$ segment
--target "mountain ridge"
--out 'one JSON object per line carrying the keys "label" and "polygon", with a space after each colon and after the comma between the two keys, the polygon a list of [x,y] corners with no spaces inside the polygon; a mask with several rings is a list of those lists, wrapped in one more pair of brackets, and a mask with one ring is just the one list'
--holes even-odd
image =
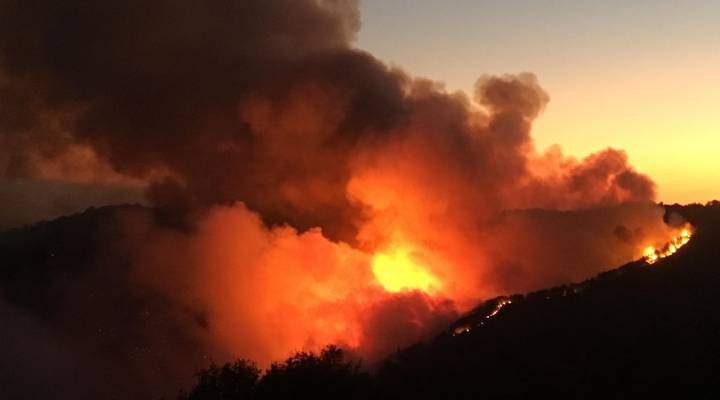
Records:
{"label": "mountain ridge", "polygon": [[[716,389],[717,371],[720,366],[720,311],[716,290],[720,283],[720,270],[716,268],[720,253],[716,238],[720,230],[720,207],[715,203],[708,206],[667,206],[668,213],[679,212],[696,227],[693,239],[675,254],[650,265],[639,259],[578,284],[561,286],[523,295],[504,296],[479,306],[429,343],[415,345],[399,352],[384,365],[378,375],[384,394],[423,398],[523,398],[549,395],[565,398],[601,398],[640,395],[695,394],[708,395]],[[485,318],[501,299],[513,300],[491,318]]]}
{"label": "mountain ridge", "polygon": [[[720,203],[706,205],[666,205],[666,218],[675,212],[686,218],[696,230],[691,242],[677,253],[650,266],[640,259],[579,283],[563,285],[526,294],[502,296],[482,303],[433,339],[404,348],[378,365],[372,380],[379,398],[401,397],[434,398],[522,398],[541,394],[587,398],[637,394],[681,392],[682,387],[691,386],[707,394],[719,365],[720,345],[715,343],[720,334],[720,301],[713,290],[720,285],[720,273],[715,267],[720,254],[715,238],[720,237]],[[38,344],[55,340],[55,336],[83,338],[78,347],[67,350],[79,352],[77,363],[90,353],[101,355],[89,377],[61,374],[47,385],[22,386],[24,374],[35,374],[36,362],[19,371],[0,364],[0,385],[28,397],[52,397],[65,390],[75,398],[105,397],[110,389],[119,398],[154,398],[186,386],[193,370],[207,365],[208,357],[195,344],[203,335],[205,320],[201,310],[177,309],[143,289],[133,288],[128,269],[128,256],[100,244],[117,240],[118,212],[141,213],[159,224],[174,224],[156,210],[141,206],[127,205],[90,209],[85,212],[0,233],[0,251],[4,266],[0,271],[0,293],[4,302],[28,312],[44,324],[35,330],[0,331],[7,346],[2,358],[12,361],[17,356],[10,347],[22,347],[27,336],[39,337]],[[57,362],[57,354],[44,352],[40,344],[21,356],[44,363]],[[68,301],[90,304],[89,314],[68,313]],[[97,386],[83,389],[84,397],[73,392],[81,382]],[[9,321],[18,321],[3,305],[0,312]],[[499,302],[512,300],[489,319]],[[111,288],[107,293],[95,293],[94,287]],[[187,354],[178,354],[177,348],[189,349]],[[94,270],[100,261],[102,274]],[[80,318],[80,326],[71,325]]]}

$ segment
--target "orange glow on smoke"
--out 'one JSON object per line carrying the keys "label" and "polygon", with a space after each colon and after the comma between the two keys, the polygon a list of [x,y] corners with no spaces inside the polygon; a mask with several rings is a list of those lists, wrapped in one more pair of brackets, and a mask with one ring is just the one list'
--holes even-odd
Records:
{"label": "orange glow on smoke", "polygon": [[650,245],[645,247],[643,252],[643,256],[646,262],[651,265],[658,261],[659,259],[667,257],[674,254],[683,246],[689,242],[692,236],[692,231],[690,227],[686,226],[674,237],[666,244],[662,248],[658,249],[654,246]]}
{"label": "orange glow on smoke", "polygon": [[440,286],[440,282],[422,266],[416,262],[415,258],[410,250],[406,248],[397,248],[387,252],[381,252],[374,255],[372,261],[372,270],[375,277],[382,286],[389,292],[399,292],[405,290],[420,290],[424,292],[428,292]]}
{"label": "orange glow on smoke", "polygon": [[[529,146],[529,121],[541,106],[523,102],[516,113],[505,104],[505,83],[501,82],[493,111],[486,115],[450,101],[448,115],[465,114],[459,122],[438,117],[436,95],[418,86],[418,108],[396,134],[379,137],[348,154],[324,146],[343,116],[324,112],[336,96],[302,88],[277,104],[253,100],[243,114],[267,153],[268,163],[256,166],[280,182],[279,193],[262,191],[247,205],[216,206],[201,216],[193,235],[170,239],[165,249],[153,242],[142,269],[189,310],[198,310],[209,319],[203,334],[229,356],[251,358],[265,367],[297,350],[317,350],[330,343],[344,346],[370,362],[436,333],[484,299],[585,279],[610,267],[638,258],[643,244],[664,243],[673,233],[662,221],[664,210],[650,203],[598,211],[534,213],[510,211],[532,207],[569,210],[592,206],[608,206],[652,194],[652,190],[633,191],[627,188],[646,180],[632,172],[623,153],[606,149],[584,161],[568,160],[558,153],[539,163],[555,172],[536,177],[527,161],[539,157]],[[258,210],[272,204],[265,212],[291,210],[289,217],[300,217],[298,223],[319,226],[300,230],[290,224],[267,226]],[[300,165],[312,167],[305,175],[288,177],[267,167],[277,164],[278,171],[295,170]],[[188,259],[194,265],[185,276],[176,272]],[[324,175],[346,159],[350,161],[335,173]],[[303,103],[304,97],[318,100],[317,107]],[[494,317],[506,303],[501,301],[488,318]],[[518,100],[530,95],[522,88]],[[509,147],[500,154],[491,149]],[[613,234],[620,225],[622,235]]]}

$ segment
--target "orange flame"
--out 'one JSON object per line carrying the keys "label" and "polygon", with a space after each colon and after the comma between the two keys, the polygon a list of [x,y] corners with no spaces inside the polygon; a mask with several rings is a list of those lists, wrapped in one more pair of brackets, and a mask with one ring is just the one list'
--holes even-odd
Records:
{"label": "orange flame", "polygon": [[[497,302],[494,309],[488,314],[484,316],[484,319],[490,319],[497,315],[506,305],[512,304],[512,300],[505,298]],[[453,336],[455,336],[466,333],[469,333],[473,328],[469,325],[463,325],[456,327],[453,331]],[[484,321],[480,321],[477,325],[478,326],[484,325]]]}
{"label": "orange flame", "polygon": [[498,314],[503,307],[513,302],[509,299],[503,299],[497,303],[495,309],[489,314],[484,318],[488,319],[491,318]]}
{"label": "orange flame", "polygon": [[646,262],[651,265],[658,261],[659,259],[667,257],[674,254],[683,246],[689,242],[692,236],[691,227],[687,226],[681,230],[678,236],[673,237],[667,244],[660,249],[656,249],[654,246],[650,245],[644,248],[643,255]]}
{"label": "orange flame", "polygon": [[372,270],[375,277],[387,292],[399,292],[405,290],[419,290],[425,292],[429,292],[439,287],[441,282],[424,267],[419,264],[409,248],[400,247],[384,252],[380,252],[374,255],[372,261]]}

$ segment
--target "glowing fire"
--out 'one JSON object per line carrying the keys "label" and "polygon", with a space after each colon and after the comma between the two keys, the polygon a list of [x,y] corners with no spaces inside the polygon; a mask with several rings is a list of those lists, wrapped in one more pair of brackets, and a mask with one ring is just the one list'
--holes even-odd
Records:
{"label": "glowing fire", "polygon": [[[501,311],[501,309],[507,305],[512,304],[512,300],[508,299],[502,299],[496,303],[495,307],[492,312],[484,316],[484,319],[491,319]],[[453,336],[460,335],[460,334],[469,333],[472,329],[472,327],[468,325],[462,325],[457,327],[453,331]],[[480,321],[477,325],[478,326],[484,325],[484,321]]]}
{"label": "glowing fire", "polygon": [[489,314],[484,318],[488,319],[494,317],[495,315],[499,313],[502,308],[507,305],[512,303],[513,302],[509,299],[503,299],[497,303],[495,309]]}
{"label": "glowing fire", "polygon": [[382,286],[389,292],[399,292],[405,290],[419,290],[427,292],[440,286],[437,278],[416,262],[416,258],[410,250],[405,248],[396,248],[390,251],[377,253],[372,260],[372,270],[375,277]]}
{"label": "glowing fire", "polygon": [[645,247],[643,254],[645,261],[649,264],[653,264],[660,259],[672,255],[677,252],[677,250],[689,242],[692,236],[691,228],[687,227],[682,229],[678,236],[675,237],[663,247],[661,249],[657,249],[652,245]]}

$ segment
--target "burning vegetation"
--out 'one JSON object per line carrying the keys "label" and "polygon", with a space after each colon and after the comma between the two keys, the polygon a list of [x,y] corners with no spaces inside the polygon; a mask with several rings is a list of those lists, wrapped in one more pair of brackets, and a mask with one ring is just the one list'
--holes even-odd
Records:
{"label": "burning vegetation", "polygon": [[[483,317],[486,320],[494,317],[506,306],[514,302],[509,298],[500,298],[496,299],[494,307],[490,312]],[[453,329],[453,336],[471,332],[473,328],[472,325],[463,324],[463,325],[458,326]],[[482,320],[478,322],[477,321],[476,326],[481,326],[486,323]]]}
{"label": "burning vegetation", "polygon": [[679,233],[663,246],[659,248],[651,245],[644,248],[643,255],[646,262],[651,265],[658,261],[660,259],[673,255],[682,247],[689,242],[692,236],[692,226],[688,225],[681,229]]}
{"label": "burning vegetation", "polygon": [[[634,169],[623,150],[603,149],[580,160],[563,154],[559,146],[538,150],[531,137],[532,125],[550,100],[533,73],[479,77],[473,93],[448,92],[441,83],[413,77],[352,45],[360,23],[355,1],[294,0],[148,2],[22,1],[0,0],[0,173],[4,179],[45,179],[141,187],[155,212],[133,210],[119,214],[114,238],[97,245],[121,255],[131,289],[157,296],[171,311],[165,316],[199,350],[216,359],[243,356],[267,365],[297,350],[317,350],[332,342],[373,361],[407,344],[426,338],[485,298],[583,279],[639,256],[638,238],[662,242],[670,236],[652,179]],[[651,263],[690,240],[689,231],[665,249],[644,254]],[[74,298],[66,304],[86,304],[86,300]],[[91,277],[76,286],[93,286]]]}
{"label": "burning vegetation", "polygon": [[424,267],[416,263],[412,258],[412,252],[406,249],[395,249],[394,251],[388,252],[380,252],[375,254],[372,259],[372,270],[375,278],[383,287],[387,292],[398,292],[404,290],[418,290],[426,293],[439,290],[441,288],[440,283],[434,276],[430,275]]}

